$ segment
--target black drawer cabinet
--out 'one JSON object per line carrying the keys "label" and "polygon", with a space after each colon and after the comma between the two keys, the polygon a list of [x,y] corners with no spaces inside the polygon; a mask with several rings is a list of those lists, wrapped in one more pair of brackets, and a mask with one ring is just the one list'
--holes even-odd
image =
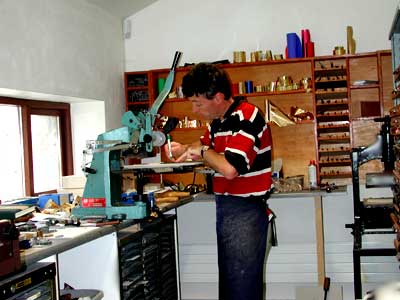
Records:
{"label": "black drawer cabinet", "polygon": [[173,214],[155,219],[149,222],[133,225],[125,229],[118,231],[118,240],[120,268],[121,300],[171,300],[178,299],[178,289],[177,272],[175,250],[175,222],[176,218]]}

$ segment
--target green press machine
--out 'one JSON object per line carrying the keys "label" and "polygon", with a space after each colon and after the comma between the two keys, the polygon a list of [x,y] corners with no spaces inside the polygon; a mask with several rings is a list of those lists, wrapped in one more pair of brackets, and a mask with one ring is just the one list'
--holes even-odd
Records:
{"label": "green press machine", "polygon": [[150,214],[149,206],[142,190],[138,190],[139,200],[129,204],[123,203],[121,199],[122,188],[122,170],[121,157],[122,151],[128,151],[138,156],[152,152],[154,146],[162,146],[166,140],[165,134],[161,131],[155,130],[154,125],[158,111],[171,89],[175,75],[175,71],[182,53],[177,51],[174,57],[173,63],[163,89],[160,93],[152,106],[148,111],[142,112],[137,112],[127,111],[122,117],[122,123],[123,127],[108,131],[99,135],[96,141],[89,141],[83,155],[92,155],[92,160],[89,168],[84,164],[82,168],[86,175],[87,179],[80,205],[72,209],[72,215],[77,218],[92,217],[105,217],[108,219],[122,218],[131,219],[141,219],[146,217]]}

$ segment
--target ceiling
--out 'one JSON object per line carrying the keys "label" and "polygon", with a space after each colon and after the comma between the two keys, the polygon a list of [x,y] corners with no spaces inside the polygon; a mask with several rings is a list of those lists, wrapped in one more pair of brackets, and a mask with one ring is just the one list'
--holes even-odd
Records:
{"label": "ceiling", "polygon": [[85,0],[88,2],[97,6],[98,6],[107,11],[111,14],[122,19],[132,15],[143,9],[149,5],[157,1],[158,0]]}

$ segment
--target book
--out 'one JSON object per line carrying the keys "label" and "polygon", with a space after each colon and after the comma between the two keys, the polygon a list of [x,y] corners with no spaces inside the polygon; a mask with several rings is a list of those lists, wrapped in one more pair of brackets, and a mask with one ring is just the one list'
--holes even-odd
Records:
{"label": "book", "polygon": [[0,205],[0,219],[4,219],[13,220],[24,216],[32,213],[36,210],[35,206],[23,205],[10,205],[4,204],[6,205]]}

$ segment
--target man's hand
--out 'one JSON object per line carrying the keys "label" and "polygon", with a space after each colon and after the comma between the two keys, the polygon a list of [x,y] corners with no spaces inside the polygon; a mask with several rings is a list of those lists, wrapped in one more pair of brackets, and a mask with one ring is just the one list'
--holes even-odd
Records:
{"label": "man's hand", "polygon": [[170,146],[167,144],[164,145],[164,151],[166,155],[171,161],[176,162],[180,162],[184,161],[188,159],[188,154],[186,150],[187,150],[189,146],[188,145],[184,145],[177,142],[171,141]]}

